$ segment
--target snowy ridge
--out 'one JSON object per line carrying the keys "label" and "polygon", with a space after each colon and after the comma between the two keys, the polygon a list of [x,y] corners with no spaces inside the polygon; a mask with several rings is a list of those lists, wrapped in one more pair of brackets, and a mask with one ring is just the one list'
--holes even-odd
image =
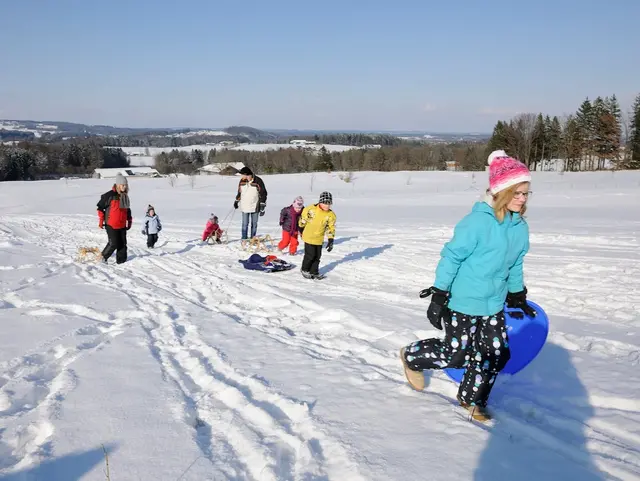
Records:
{"label": "snowy ridge", "polygon": [[43,133],[56,133],[58,127],[55,125],[51,125],[39,123],[35,125],[35,128],[29,128],[18,122],[12,121],[0,120],[0,131],[4,130],[7,131],[20,132],[33,133],[36,138],[42,137]]}
{"label": "snowy ridge", "polygon": [[185,138],[195,136],[228,136],[232,135],[223,130],[189,130],[189,131],[172,134],[167,135],[164,137],[168,137]]}
{"label": "snowy ridge", "polygon": [[[535,174],[530,215],[532,250],[524,265],[530,296],[549,313],[553,329],[541,356],[518,376],[500,378],[491,399],[498,419],[493,427],[479,428],[452,404],[457,388],[442,372],[429,376],[424,394],[408,389],[398,359],[398,349],[413,339],[437,335],[425,318],[426,304],[416,293],[430,283],[442,244],[450,237],[452,224],[466,212],[481,192],[470,188],[469,174],[433,173],[392,174],[358,173],[352,185],[342,182],[338,175],[316,174],[312,193],[308,175],[263,176],[271,197],[258,231],[278,237],[278,211],[300,193],[309,204],[325,188],[334,192],[339,234],[332,253],[324,252],[321,267],[329,276],[322,284],[303,282],[297,270],[273,275],[245,271],[236,261],[249,255],[239,247],[237,213],[231,225],[229,246],[203,246],[198,239],[210,210],[224,219],[237,183],[213,178],[172,188],[165,179],[132,181],[134,228],[129,232],[130,262],[121,266],[74,262],[79,246],[103,246],[105,233],[96,228],[95,203],[109,181],[72,181],[63,188],[56,182],[6,184],[0,202],[7,207],[0,222],[0,474],[44,472],[41,463],[55,463],[104,443],[117,445],[110,455],[112,478],[211,480],[382,480],[430,477],[439,480],[640,479],[640,409],[637,367],[640,360],[640,269],[637,213],[628,207],[638,204],[640,176]],[[165,227],[156,251],[147,250],[137,225],[147,201],[155,205]],[[81,470],[74,479],[104,480],[100,455],[94,461],[69,463]],[[61,469],[46,472],[48,480],[71,479]],[[31,204],[15,203],[17,192]]]}

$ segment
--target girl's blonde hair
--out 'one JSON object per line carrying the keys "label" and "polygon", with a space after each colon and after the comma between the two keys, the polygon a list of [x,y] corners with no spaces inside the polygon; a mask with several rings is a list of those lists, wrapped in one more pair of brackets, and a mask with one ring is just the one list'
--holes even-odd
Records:
{"label": "girl's blonde hair", "polygon": [[[502,222],[506,216],[508,210],[507,206],[514,196],[517,189],[524,184],[529,184],[529,182],[522,182],[512,186],[492,196],[493,200],[493,205],[494,212],[499,221]],[[527,205],[526,201],[519,213],[521,217],[525,214]]]}

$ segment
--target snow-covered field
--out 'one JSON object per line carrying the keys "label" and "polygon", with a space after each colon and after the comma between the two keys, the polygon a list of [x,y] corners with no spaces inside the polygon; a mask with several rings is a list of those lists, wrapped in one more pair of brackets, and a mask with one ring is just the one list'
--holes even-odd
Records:
{"label": "snow-covered field", "polygon": [[[111,480],[478,480],[507,481],[640,479],[640,174],[631,172],[570,174],[534,173],[529,214],[532,248],[524,264],[530,298],[545,308],[551,319],[551,336],[538,358],[516,377],[500,376],[491,399],[497,418],[495,426],[483,427],[469,422],[451,402],[457,387],[442,373],[434,373],[424,394],[407,387],[397,354],[400,347],[413,339],[440,334],[426,320],[427,302],[418,298],[418,290],[430,286],[440,250],[456,223],[480,195],[486,174],[452,173],[356,173],[354,183],[345,183],[335,174],[263,176],[269,192],[267,214],[260,219],[259,233],[278,236],[278,212],[300,194],[311,203],[324,188],[333,191],[338,222],[335,249],[322,255],[321,271],[328,273],[326,281],[305,281],[297,270],[274,274],[245,271],[237,261],[249,255],[239,247],[240,216],[232,217],[229,245],[207,246],[199,240],[210,211],[222,219],[231,211],[237,178],[199,177],[193,189],[186,178],[173,188],[166,179],[131,179],[134,227],[129,233],[130,261],[122,266],[77,263],[78,247],[103,247],[106,233],[98,229],[95,208],[99,195],[111,187],[107,179],[0,184],[0,480],[94,481],[105,480],[105,446]],[[147,203],[155,204],[164,226],[157,249],[149,251],[139,230]],[[301,256],[286,259],[300,264]]]}

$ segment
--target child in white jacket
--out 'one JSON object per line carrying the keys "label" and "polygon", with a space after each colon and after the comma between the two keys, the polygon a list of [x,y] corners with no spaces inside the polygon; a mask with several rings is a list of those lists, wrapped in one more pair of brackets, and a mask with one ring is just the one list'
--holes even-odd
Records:
{"label": "child in white jacket", "polygon": [[146,216],[144,222],[144,226],[142,230],[142,233],[147,236],[147,247],[152,248],[154,247],[158,239],[158,235],[162,228],[160,219],[157,215],[153,206],[149,205],[148,207]]}

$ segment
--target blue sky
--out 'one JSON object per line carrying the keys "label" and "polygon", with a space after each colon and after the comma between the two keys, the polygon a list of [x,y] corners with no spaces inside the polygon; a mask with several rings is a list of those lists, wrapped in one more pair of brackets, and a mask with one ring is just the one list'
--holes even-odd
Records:
{"label": "blue sky", "polygon": [[0,118],[68,121],[138,127],[223,127],[240,124],[263,128],[374,130],[426,130],[439,132],[490,131],[496,120],[529,111],[561,115],[574,111],[584,98],[616,94],[625,109],[640,91],[640,27],[640,0],[546,0],[528,1],[484,0],[452,0],[445,2],[422,0],[352,0],[312,2],[281,0],[266,1],[166,0],[23,0],[2,2],[0,17]]}

